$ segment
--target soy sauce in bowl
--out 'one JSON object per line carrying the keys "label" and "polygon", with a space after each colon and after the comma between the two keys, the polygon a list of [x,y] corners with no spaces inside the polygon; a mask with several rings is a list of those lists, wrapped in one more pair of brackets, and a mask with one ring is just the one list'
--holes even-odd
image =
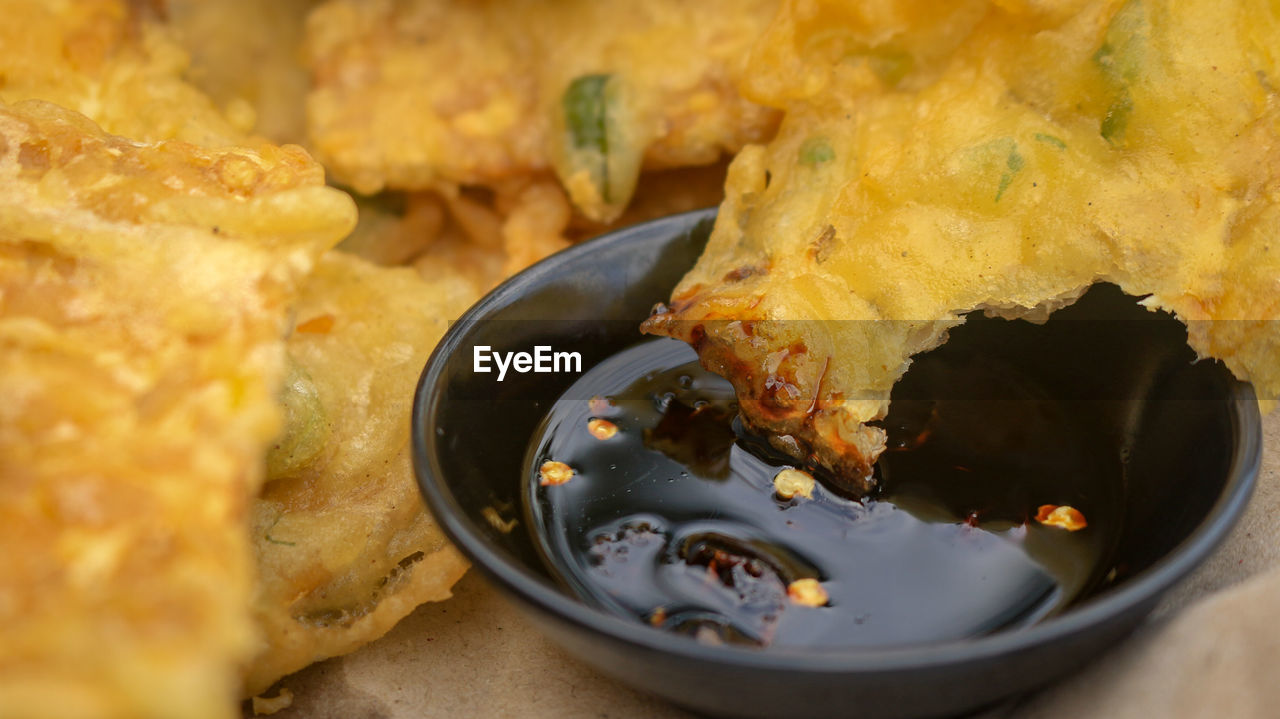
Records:
{"label": "soy sauce in bowl", "polygon": [[[553,404],[534,436],[525,459],[527,517],[544,560],[577,596],[606,611],[708,643],[769,647],[839,648],[905,645],[965,638],[1034,623],[1058,612],[1106,582],[1122,516],[1120,469],[1098,445],[1106,440],[1078,418],[1070,400],[1060,399],[1014,368],[939,352],[919,358],[902,383],[884,424],[889,447],[877,465],[877,493],[856,501],[819,477],[806,495],[776,488],[775,477],[797,464],[740,428],[732,386],[700,367],[691,348],[672,339],[642,341],[590,369]],[[1073,531],[1036,520],[1043,505],[1070,506],[1086,518],[1087,526]],[[562,484],[543,483],[543,466],[567,465],[573,474]]]}

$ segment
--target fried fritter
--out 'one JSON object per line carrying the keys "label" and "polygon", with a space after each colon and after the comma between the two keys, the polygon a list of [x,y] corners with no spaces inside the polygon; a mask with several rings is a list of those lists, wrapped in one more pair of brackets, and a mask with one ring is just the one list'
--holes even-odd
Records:
{"label": "fried fritter", "polygon": [[539,182],[503,182],[499,193],[448,188],[443,192],[385,193],[357,200],[362,212],[356,231],[342,243],[341,248],[370,261],[387,266],[410,264],[421,266],[426,274],[453,273],[464,275],[483,293],[510,275],[568,245],[565,233],[570,214],[568,202],[557,184],[546,180]]}
{"label": "fried fritter", "polygon": [[643,172],[638,180],[636,191],[624,212],[612,222],[603,224],[576,217],[572,219],[567,235],[573,240],[586,239],[636,224],[672,215],[718,205],[724,199],[724,189],[728,160],[709,165]]}
{"label": "fried fritter", "polygon": [[323,172],[300,150],[205,149],[179,141],[143,144],[107,134],[83,116],[40,101],[0,106],[0,391],[0,610],[0,715],[19,717],[233,717],[241,664],[254,650],[252,556],[246,532],[248,504],[262,479],[262,456],[280,426],[276,389],[283,378],[287,313],[299,282],[323,249],[337,242],[355,220],[350,198],[322,186]]}
{"label": "fried fritter", "polygon": [[265,141],[245,137],[249,124],[232,125],[203,93],[183,80],[189,58],[146,3],[120,0],[68,0],[52,3],[35,0],[0,0],[0,101],[12,103],[28,99],[45,100],[89,116],[106,131],[140,141],[177,139],[208,147],[267,145]]}
{"label": "fried fritter", "polygon": [[277,143],[305,143],[305,100],[310,84],[309,74],[304,66],[301,48],[305,16],[319,0],[218,0],[166,0],[165,7],[168,26],[174,29],[177,42],[191,57],[185,78],[204,93],[240,125]]}
{"label": "fried fritter", "polygon": [[734,381],[748,424],[773,435],[777,447],[837,471],[854,492],[871,487],[870,466],[884,446],[884,432],[865,423],[885,416],[891,388],[917,354],[940,344],[966,311],[984,308],[1004,315],[1045,314],[1099,281],[1114,282],[1149,307],[1168,310],[1189,325],[1190,344],[1202,356],[1218,357],[1269,400],[1280,391],[1280,291],[1280,252],[1270,252],[1280,229],[1280,116],[1276,112],[1278,11],[1268,3],[1189,1],[962,2],[948,5],[882,0],[875,2],[790,2],[752,53],[747,96],[787,112],[775,142],[745,149],[731,166],[725,202],[706,253],[675,291],[671,310],[648,321],[647,329],[693,342],[706,366]]}
{"label": "fried fritter", "polygon": [[314,88],[307,103],[310,144],[339,179],[365,194],[385,189],[428,189],[443,184],[493,185],[505,179],[555,172],[575,205],[594,221],[611,221],[625,208],[642,166],[651,169],[708,164],[748,142],[766,138],[776,125],[776,113],[744,100],[735,89],[747,49],[774,13],[777,0],[687,3],[676,0],[636,3],[583,0],[549,3],[532,0],[411,0],[406,2],[331,0],[310,14],[306,43]]}
{"label": "fried fritter", "polygon": [[449,217],[444,200],[434,193],[395,193],[387,192],[371,197],[355,197],[360,214],[356,229],[339,245],[340,249],[379,265],[396,266],[410,263],[445,235]]}
{"label": "fried fritter", "polygon": [[292,364],[285,397],[288,427],[268,457],[268,482],[253,508],[253,542],[262,576],[255,605],[265,644],[248,672],[247,691],[257,693],[282,676],[321,659],[350,651],[380,636],[422,602],[444,599],[467,565],[423,508],[410,465],[408,418],[415,385],[423,365],[452,318],[456,317],[479,296],[471,283],[446,272],[426,282],[411,268],[381,268],[338,250],[325,255],[305,288],[297,310],[297,326],[287,345]]}
{"label": "fried fritter", "polygon": [[[251,659],[247,680],[254,690],[316,659],[348,651],[378,636],[421,601],[443,598],[466,564],[449,548],[419,503],[407,460],[407,407],[416,375],[447,321],[480,294],[475,285],[446,276],[425,284],[409,269],[392,271],[363,265],[343,254],[326,256],[314,278],[303,280],[319,251],[347,233],[353,219],[349,197],[322,186],[324,173],[299,147],[276,147],[224,119],[208,98],[182,80],[187,60],[164,24],[135,5],[77,1],[55,7],[11,2],[11,10],[28,24],[0,23],[11,53],[0,51],[6,74],[3,97],[48,97],[91,114],[109,130],[143,142],[178,137],[207,146],[237,149],[204,153],[174,142],[103,167],[70,157],[77,141],[67,138],[62,158],[77,172],[72,186],[79,201],[113,220],[147,226],[159,222],[199,223],[206,233],[282,243],[291,237],[314,243],[311,254],[296,257],[284,243],[275,248],[276,274],[306,283],[301,306],[282,297],[270,307],[278,340],[262,358],[274,372],[247,389],[260,393],[283,387],[288,430],[268,456],[259,435],[253,471],[241,467],[243,495],[235,499],[235,526],[242,534],[250,527],[259,580],[251,608],[262,635],[254,639],[245,625],[226,632],[236,652],[210,652],[222,691],[226,672]],[[225,17],[180,2],[170,9],[189,33]],[[248,616],[251,598],[242,576],[227,578],[226,610],[241,602],[241,614]],[[256,283],[256,265],[247,264],[242,275],[230,267],[209,282]],[[304,316],[289,344],[288,373],[279,372],[287,317]],[[264,456],[268,458],[270,482],[245,518],[244,510],[259,479]],[[20,159],[43,167],[47,147],[24,144]],[[130,277],[140,287],[169,281],[160,271]],[[136,672],[144,680],[148,668],[122,658],[120,672]],[[243,536],[236,555],[226,558],[241,570],[247,555]],[[303,540],[275,540],[276,535],[306,527]],[[337,318],[332,326],[308,321],[307,314]],[[236,5],[233,15],[268,11]],[[223,712],[222,703],[209,701],[209,713]],[[301,12],[297,2],[273,12]],[[161,584],[169,578],[162,570],[151,582]],[[222,201],[228,189],[241,200]],[[222,579],[210,573],[207,581],[216,587]],[[232,363],[229,351],[215,356]]]}
{"label": "fried fritter", "polygon": [[717,204],[723,197],[726,162],[711,165],[641,173],[636,192],[624,213],[611,223],[597,223],[573,214],[563,191],[552,181],[503,181],[493,193],[456,191],[444,196],[435,192],[385,193],[356,200],[361,212],[356,230],[339,247],[383,266],[413,263],[432,275],[445,271],[468,278],[482,294],[508,276],[570,244],[637,223]]}

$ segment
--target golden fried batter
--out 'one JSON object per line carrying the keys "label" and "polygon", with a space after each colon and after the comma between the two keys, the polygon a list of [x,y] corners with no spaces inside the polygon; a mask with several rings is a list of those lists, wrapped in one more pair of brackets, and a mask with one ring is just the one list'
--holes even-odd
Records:
{"label": "golden fried batter", "polygon": [[265,141],[251,141],[243,135],[249,124],[232,125],[205,95],[182,79],[189,58],[144,3],[119,0],[64,0],[54,3],[37,0],[0,0],[0,101],[12,103],[27,99],[43,99],[88,116],[108,132],[141,141],[178,139],[204,146],[265,145]]}
{"label": "golden fried batter", "polygon": [[468,278],[481,294],[513,274],[572,243],[641,222],[717,204],[723,197],[726,161],[710,165],[641,172],[635,192],[624,212],[610,223],[598,223],[575,214],[559,184],[548,178],[520,178],[498,182],[493,189],[444,187],[442,192],[383,192],[370,197],[356,197],[361,216],[356,229],[339,247],[374,263],[391,266],[410,263],[423,269],[426,277],[448,272]]}
{"label": "golden fried batter", "polygon": [[693,342],[705,365],[733,380],[749,424],[774,434],[778,447],[838,471],[855,491],[870,487],[870,466],[885,444],[882,430],[863,424],[885,415],[891,388],[916,354],[938,345],[966,311],[981,307],[1012,316],[1068,304],[1094,282],[1108,280],[1188,323],[1191,345],[1203,356],[1218,357],[1268,399],[1280,392],[1280,291],[1280,251],[1270,251],[1280,233],[1280,145],[1275,38],[1280,36],[1276,7],[1263,2],[1160,1],[960,2],[940,13],[933,2],[791,2],[754,49],[747,96],[787,112],[776,141],[742,151],[730,170],[726,198],[707,252],[675,291],[672,310],[649,321],[647,328]]}
{"label": "golden fried batter", "polygon": [[498,193],[447,187],[445,192],[383,193],[372,197],[356,199],[362,213],[357,228],[341,245],[341,249],[376,263],[389,266],[412,264],[422,267],[424,276],[449,273],[467,277],[479,290],[477,297],[510,275],[568,245],[565,233],[570,214],[569,203],[553,180],[533,182],[505,181]]}
{"label": "golden fried batter", "polygon": [[640,169],[707,164],[749,142],[766,138],[776,123],[776,113],[742,99],[735,88],[746,51],[776,10],[776,0],[686,3],[675,0],[639,3],[578,0],[550,3],[533,0],[413,0],[408,2],[331,0],[311,13],[306,40],[314,88],[308,100],[308,125],[312,146],[340,180],[367,194],[384,188],[425,189],[444,183],[493,185],[500,180],[555,171],[576,206],[595,221],[612,220],[626,206]]}
{"label": "golden fried batter", "polygon": [[165,6],[168,23],[181,47],[190,55],[190,65],[184,76],[240,125],[277,143],[303,143],[305,139],[305,100],[310,84],[309,74],[304,66],[301,48],[305,16],[319,0],[217,0],[167,0]]}
{"label": "golden fried batter", "polygon": [[248,503],[261,482],[263,453],[280,426],[276,391],[284,371],[283,335],[297,283],[323,249],[337,242],[355,220],[349,198],[321,186],[322,172],[299,150],[209,150],[179,141],[143,145],[106,134],[88,119],[45,102],[0,105],[0,392],[0,610],[0,715],[28,717],[228,717],[234,715],[240,665],[255,647],[251,613],[253,566],[246,530]]}
{"label": "golden fried batter", "polygon": [[336,250],[326,255],[305,287],[297,312],[297,326],[287,345],[292,364],[286,396],[288,428],[268,457],[268,482],[253,508],[253,543],[262,575],[255,606],[266,642],[246,677],[249,694],[257,693],[282,676],[321,659],[350,651],[382,635],[420,603],[448,598],[450,587],[468,567],[422,506],[410,464],[408,418],[415,384],[427,357],[448,326],[477,296],[473,285],[447,273],[427,282],[410,268],[382,268]]}
{"label": "golden fried batter", "polygon": [[[255,691],[286,672],[371,641],[423,600],[444,598],[466,564],[444,541],[418,500],[407,460],[407,408],[415,378],[445,324],[480,293],[474,285],[446,275],[425,284],[411,269],[391,270],[365,266],[347,255],[327,255],[296,308],[292,294],[257,309],[271,322],[273,345],[246,348],[245,370],[270,369],[244,388],[249,407],[273,420],[279,410],[252,404],[288,382],[283,404],[288,430],[268,456],[263,445],[273,427],[268,422],[239,460],[253,463],[234,468],[240,483],[223,491],[233,508],[208,542],[239,575],[212,572],[200,581],[225,589],[222,608],[229,618],[209,630],[225,633],[226,649],[211,647],[191,699],[234,692],[237,663],[253,658],[246,679]],[[90,114],[109,130],[143,142],[177,137],[227,152],[203,152],[179,142],[133,150],[108,165],[78,154],[84,141],[65,131],[55,147],[42,139],[21,145],[18,160],[37,169],[61,163],[75,202],[109,220],[149,227],[158,223],[194,224],[216,237],[246,237],[271,243],[274,275],[295,281],[308,273],[319,249],[331,245],[351,227],[350,199],[322,186],[324,173],[299,147],[277,147],[242,133],[254,114],[236,126],[226,121],[206,97],[181,79],[187,60],[164,25],[132,5],[78,1],[55,6],[10,2],[11,17],[22,17],[25,24],[0,22],[6,51],[0,51],[5,80],[0,96],[50,98]],[[207,45],[202,46],[195,71],[211,86],[226,93],[231,107],[264,97],[239,97]],[[205,283],[183,285],[193,293],[220,282],[269,289],[253,262],[242,267],[208,268],[212,275]],[[170,9],[186,32],[197,32],[228,16],[179,2]],[[156,268],[153,275],[135,272],[117,283],[166,288],[173,275]],[[247,586],[245,532],[249,525],[260,579],[252,597]],[[300,317],[284,376],[280,367],[286,317]],[[118,672],[148,682],[153,668],[120,655]],[[200,389],[168,379],[162,402],[179,402],[184,389],[200,402]],[[205,502],[194,489],[188,494],[169,492],[175,517],[196,496],[191,512]],[[244,517],[266,455],[271,483]],[[234,364],[236,347],[209,345],[210,362]],[[121,702],[122,715],[179,715]],[[227,712],[225,697],[196,703],[212,716]],[[110,677],[91,664],[84,680],[107,684]],[[108,153],[138,146],[120,138],[107,139]],[[240,16],[266,11],[241,5],[220,11]],[[86,120],[65,114],[85,132],[102,134]],[[146,586],[174,580],[163,566]],[[262,636],[253,638],[245,621],[251,610]],[[167,686],[159,688],[156,707],[174,699]],[[185,525],[194,542],[209,522]],[[186,641],[199,651],[206,635],[194,631]],[[48,176],[40,182],[56,198],[60,187]],[[24,709],[32,695],[15,696],[12,706]],[[300,2],[272,12],[301,14]],[[204,261],[193,254],[184,273]],[[155,441],[145,431],[129,442]],[[301,530],[301,540],[274,539]],[[173,627],[174,642],[183,641],[182,627]],[[264,88],[280,78],[260,77]],[[306,255],[291,249],[305,242]],[[241,532],[234,545],[226,533]]]}

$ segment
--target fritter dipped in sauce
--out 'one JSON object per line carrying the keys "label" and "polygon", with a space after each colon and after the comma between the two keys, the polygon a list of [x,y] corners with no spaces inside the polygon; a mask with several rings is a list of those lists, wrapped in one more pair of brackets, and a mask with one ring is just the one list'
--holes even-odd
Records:
{"label": "fritter dipped in sauce", "polygon": [[[872,497],[850,498],[739,429],[734,391],[727,381],[702,369],[686,344],[655,338],[608,357],[588,371],[551,404],[524,457],[526,515],[547,565],[576,596],[613,614],[707,643],[790,649],[878,647],[970,637],[1038,621],[1107,586],[1120,570],[1114,548],[1124,526],[1123,471],[1114,436],[1099,413],[1077,411],[1075,396],[1053,391],[1045,363],[1078,323],[1067,317],[1038,328],[999,320],[979,320],[956,331],[957,341],[922,358],[895,391],[893,410],[884,422],[892,448],[875,470],[882,483]],[[1140,332],[1103,354],[1127,354],[1155,336]],[[1068,312],[1076,319],[1106,301],[1096,292]],[[1089,347],[1066,351],[1067,363],[1088,364]],[[1011,352],[983,352],[984,340],[995,340]],[[605,440],[596,433],[601,422],[616,429]],[[1129,304],[1129,322],[1143,311]]]}
{"label": "fritter dipped in sauce", "polygon": [[1279,228],[1276,81],[1277,10],[1263,2],[963,2],[939,12],[935,3],[887,2],[791,2],[756,47],[749,67],[747,97],[787,112],[778,136],[770,145],[746,147],[731,167],[725,202],[706,253],[674,292],[671,308],[648,320],[646,330],[691,341],[705,366],[733,381],[747,424],[772,435],[776,448],[836,471],[851,492],[866,492],[873,484],[870,467],[886,446],[884,430],[865,424],[886,415],[890,390],[917,354],[938,345],[970,309],[1035,319],[1075,299],[1089,286],[1104,279],[1187,322],[1190,344],[1200,355],[1218,357],[1269,400],[1280,390],[1280,349],[1273,322],[1280,314],[1280,258],[1270,248]]}

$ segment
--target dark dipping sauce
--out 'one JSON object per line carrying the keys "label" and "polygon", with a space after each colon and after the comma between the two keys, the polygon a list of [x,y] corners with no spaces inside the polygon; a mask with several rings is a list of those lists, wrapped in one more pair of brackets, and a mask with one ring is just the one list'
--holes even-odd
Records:
{"label": "dark dipping sauce", "polygon": [[[699,366],[690,347],[674,340],[655,338],[618,353],[591,369],[552,406],[526,452],[526,508],[535,542],[554,573],[580,598],[612,613],[708,642],[767,647],[844,648],[911,644],[963,638],[1035,622],[1058,612],[1103,582],[1122,516],[1120,474],[1071,410],[1010,366],[921,355],[895,389],[890,414],[880,423],[888,432],[888,447],[876,466],[878,490],[860,501],[840,495],[819,477],[811,498],[782,499],[774,492],[774,475],[797,464],[740,428],[732,386]],[[1089,526],[1073,532],[1036,523],[1037,508],[1045,504],[1074,506],[1086,517]],[[789,599],[787,585],[805,577],[819,580],[830,601],[810,607]],[[576,472],[565,485],[539,486],[539,467],[547,460],[564,462]],[[592,418],[606,419],[618,427],[617,435],[601,440],[587,430]],[[986,385],[999,386],[998,399],[975,398]]]}

